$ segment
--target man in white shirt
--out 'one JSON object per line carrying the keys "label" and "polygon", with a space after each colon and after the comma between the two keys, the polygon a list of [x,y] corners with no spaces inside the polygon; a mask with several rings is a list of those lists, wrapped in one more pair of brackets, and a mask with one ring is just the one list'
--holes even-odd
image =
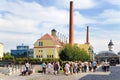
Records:
{"label": "man in white shirt", "polygon": [[26,72],[28,72],[30,67],[30,65],[27,61],[25,64],[26,70]]}

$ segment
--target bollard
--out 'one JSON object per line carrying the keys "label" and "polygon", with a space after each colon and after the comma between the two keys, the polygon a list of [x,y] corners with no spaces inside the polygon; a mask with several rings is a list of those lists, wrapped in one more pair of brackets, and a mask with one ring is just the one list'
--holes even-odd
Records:
{"label": "bollard", "polygon": [[32,72],[35,73],[35,69],[33,67]]}
{"label": "bollard", "polygon": [[7,75],[12,75],[12,68],[8,68],[8,72]]}

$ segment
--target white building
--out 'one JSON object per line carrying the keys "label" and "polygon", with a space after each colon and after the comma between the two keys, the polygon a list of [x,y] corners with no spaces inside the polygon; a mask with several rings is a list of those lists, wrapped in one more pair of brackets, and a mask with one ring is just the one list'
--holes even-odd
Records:
{"label": "white building", "polygon": [[4,49],[3,50],[4,46],[3,43],[0,42],[0,59],[3,57]]}

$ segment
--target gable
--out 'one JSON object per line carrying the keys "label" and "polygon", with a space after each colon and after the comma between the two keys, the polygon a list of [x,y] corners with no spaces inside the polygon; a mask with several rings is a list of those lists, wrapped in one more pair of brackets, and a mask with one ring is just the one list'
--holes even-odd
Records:
{"label": "gable", "polygon": [[49,35],[48,33],[46,34],[39,39],[35,42],[34,46],[37,45],[35,46],[40,46],[38,44],[40,43],[38,42],[43,42],[44,45],[42,46],[59,46],[57,45],[62,46],[63,44],[63,43],[55,37],[51,35]]}

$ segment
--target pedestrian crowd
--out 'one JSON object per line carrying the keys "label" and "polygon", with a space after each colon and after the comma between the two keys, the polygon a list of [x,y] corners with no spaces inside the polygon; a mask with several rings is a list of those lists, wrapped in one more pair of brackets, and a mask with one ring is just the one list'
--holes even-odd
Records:
{"label": "pedestrian crowd", "polygon": [[75,74],[82,72],[86,72],[90,71],[91,72],[95,72],[97,67],[97,62],[96,61],[90,62],[85,62],[81,61],[83,62],[65,62],[61,65],[60,66],[59,62],[49,62],[47,63],[43,62],[41,66],[42,66],[42,70],[44,74],[48,73],[57,75],[57,73],[58,75],[60,71],[63,70],[63,71],[65,75],[69,75],[70,73],[70,75]]}
{"label": "pedestrian crowd", "polygon": [[64,74],[69,75],[67,74],[72,74],[70,75],[75,74],[82,72],[86,72],[90,71],[91,72],[95,72],[95,71],[97,67],[97,62],[95,61],[91,62],[66,62],[63,69],[64,69]]}
{"label": "pedestrian crowd", "polygon": [[58,75],[60,70],[60,66],[59,62],[49,62],[47,63],[43,62],[42,65],[42,70],[44,74],[48,73],[52,74],[53,72],[56,76],[57,73]]}

